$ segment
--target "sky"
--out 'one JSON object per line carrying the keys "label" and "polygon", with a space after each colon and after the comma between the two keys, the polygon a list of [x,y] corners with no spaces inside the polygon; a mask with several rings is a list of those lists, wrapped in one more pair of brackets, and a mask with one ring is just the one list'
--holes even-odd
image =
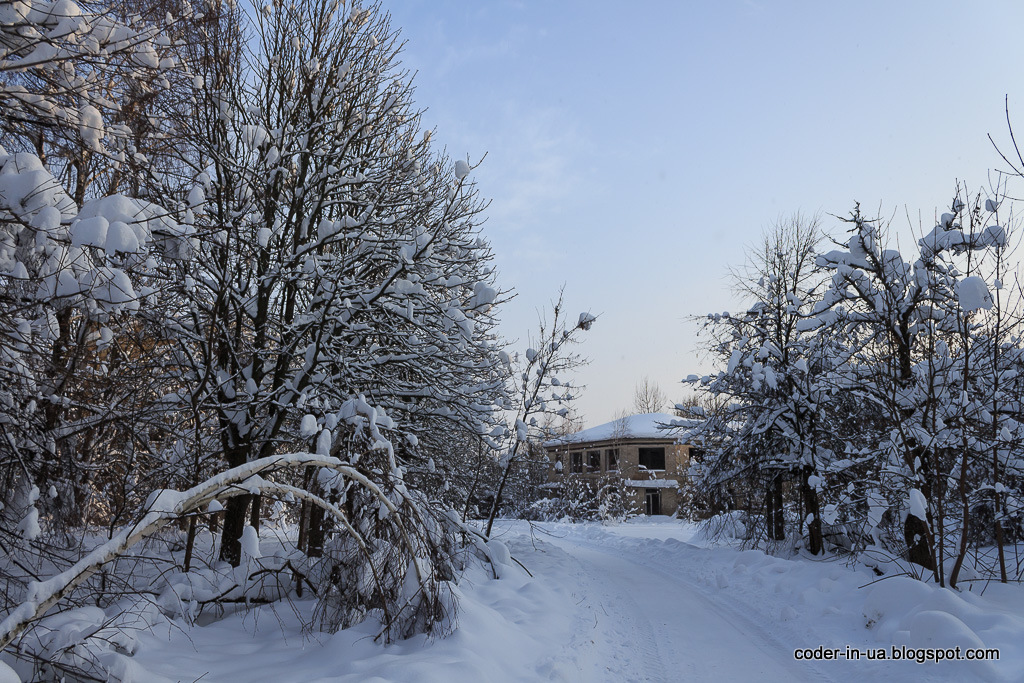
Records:
{"label": "sky", "polygon": [[[730,276],[772,225],[793,215],[821,215],[823,226],[837,237],[857,201],[868,214],[886,217],[905,245],[949,206],[959,181],[973,193],[990,191],[1006,166],[988,137],[1011,152],[1005,106],[1024,132],[1024,62],[1019,45],[1024,24],[1024,3],[1004,2],[609,2],[602,0],[384,0],[382,5],[407,41],[401,60],[415,74],[416,102],[450,156],[480,163],[471,176],[490,203],[483,229],[495,252],[499,283],[517,294],[501,311],[501,332],[523,349],[562,287],[570,316],[586,310],[599,317],[577,350],[590,361],[573,379],[586,387],[573,406],[587,427],[607,422],[632,405],[635,385],[648,376],[674,401],[689,393],[681,379],[713,370],[716,360],[706,352],[697,317],[741,307]],[[1024,179],[1010,180],[1009,193],[1024,197]]]}

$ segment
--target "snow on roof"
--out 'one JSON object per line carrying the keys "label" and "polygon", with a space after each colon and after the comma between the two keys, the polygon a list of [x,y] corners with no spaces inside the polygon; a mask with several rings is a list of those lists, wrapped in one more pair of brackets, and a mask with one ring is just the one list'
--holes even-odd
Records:
{"label": "snow on roof", "polygon": [[679,481],[663,479],[645,480],[638,480],[628,479],[624,481],[624,486],[632,488],[680,488]]}
{"label": "snow on roof", "polygon": [[682,426],[673,426],[682,421],[677,416],[661,413],[649,413],[628,416],[566,436],[544,442],[545,447],[574,443],[583,443],[621,439],[673,439],[678,443],[684,443],[688,433]]}

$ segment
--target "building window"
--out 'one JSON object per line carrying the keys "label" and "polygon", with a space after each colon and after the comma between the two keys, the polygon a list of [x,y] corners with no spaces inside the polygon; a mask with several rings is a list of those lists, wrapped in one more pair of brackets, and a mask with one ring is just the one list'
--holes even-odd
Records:
{"label": "building window", "polygon": [[642,447],[638,449],[639,465],[649,470],[665,470],[665,447]]}
{"label": "building window", "polygon": [[587,456],[588,472],[600,472],[601,468],[601,451],[588,451]]}
{"label": "building window", "polygon": [[606,470],[610,472],[613,471],[617,471],[618,453],[618,449],[606,449]]}
{"label": "building window", "polygon": [[571,454],[571,473],[582,473],[583,469],[583,456],[582,452],[575,452]]}

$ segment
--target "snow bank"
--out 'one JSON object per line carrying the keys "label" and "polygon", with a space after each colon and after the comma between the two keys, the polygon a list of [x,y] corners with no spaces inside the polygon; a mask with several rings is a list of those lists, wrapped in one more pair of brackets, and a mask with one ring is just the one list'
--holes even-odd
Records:
{"label": "snow bank", "polygon": [[[472,561],[458,586],[452,588],[459,605],[455,633],[442,639],[418,636],[386,646],[374,641],[381,626],[372,616],[360,624],[332,635],[305,629],[298,615],[314,613],[314,601],[296,601],[294,609],[270,606],[225,617],[206,626],[191,627],[177,620],[140,636],[140,649],[131,660],[137,680],[156,681],[201,680],[210,682],[328,680],[334,682],[360,682],[476,683],[480,681],[506,681],[567,680],[549,673],[560,670],[553,656],[572,634],[572,602],[563,585],[546,585],[543,580],[533,579],[514,563],[502,565],[502,579],[494,580],[486,567]],[[529,540],[516,534],[507,544],[492,540],[491,550],[510,561],[509,551],[519,556],[529,551]]]}
{"label": "snow bank", "polygon": [[21,679],[15,672],[15,671],[2,661],[0,661],[0,683],[21,683]]}

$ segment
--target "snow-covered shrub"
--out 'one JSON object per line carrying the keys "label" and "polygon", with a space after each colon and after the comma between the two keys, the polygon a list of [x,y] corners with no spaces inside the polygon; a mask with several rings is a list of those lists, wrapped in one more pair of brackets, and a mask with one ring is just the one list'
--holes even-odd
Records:
{"label": "snow-covered shrub", "polygon": [[751,536],[748,529],[753,521],[748,513],[739,510],[735,510],[713,516],[702,522],[699,528],[699,534],[703,539],[712,540],[730,539],[743,540],[749,540]]}
{"label": "snow-covered shrub", "polygon": [[604,477],[598,486],[596,494],[598,502],[597,517],[603,524],[612,525],[620,524],[627,519],[637,515],[622,477]]}
{"label": "snow-covered shrub", "polygon": [[352,626],[372,614],[381,623],[381,632],[387,640],[404,638],[417,633],[429,632],[442,624],[452,603],[449,582],[455,579],[455,542],[448,518],[435,518],[428,501],[414,492],[394,496],[399,499],[394,511],[382,507],[375,495],[349,483],[345,485],[344,496],[354,515],[350,522],[360,532],[356,536],[337,526],[328,535],[322,559],[315,564],[311,579],[318,588],[317,626],[329,632]]}
{"label": "snow-covered shrub", "polygon": [[570,474],[565,477],[559,489],[561,495],[553,498],[546,497],[533,502],[520,513],[519,518],[537,521],[600,521],[606,524],[618,524],[636,514],[630,500],[628,491],[623,480],[618,477],[609,477],[596,480],[577,475]]}
{"label": "snow-covered shrub", "polygon": [[562,497],[565,502],[565,518],[571,521],[597,520],[599,516],[599,501],[597,495],[600,486],[596,481],[578,474],[569,474],[564,477],[562,483]]}
{"label": "snow-covered shrub", "polygon": [[596,520],[600,518],[600,503],[598,499],[598,483],[576,474],[570,474],[565,476],[557,490],[558,496],[540,498],[524,508],[519,514],[519,518],[537,521],[579,521]]}
{"label": "snow-covered shrub", "polygon": [[519,518],[532,521],[541,521],[548,522],[561,520],[567,516],[567,503],[563,498],[559,497],[550,498],[546,497],[537,500],[531,503],[520,512]]}

